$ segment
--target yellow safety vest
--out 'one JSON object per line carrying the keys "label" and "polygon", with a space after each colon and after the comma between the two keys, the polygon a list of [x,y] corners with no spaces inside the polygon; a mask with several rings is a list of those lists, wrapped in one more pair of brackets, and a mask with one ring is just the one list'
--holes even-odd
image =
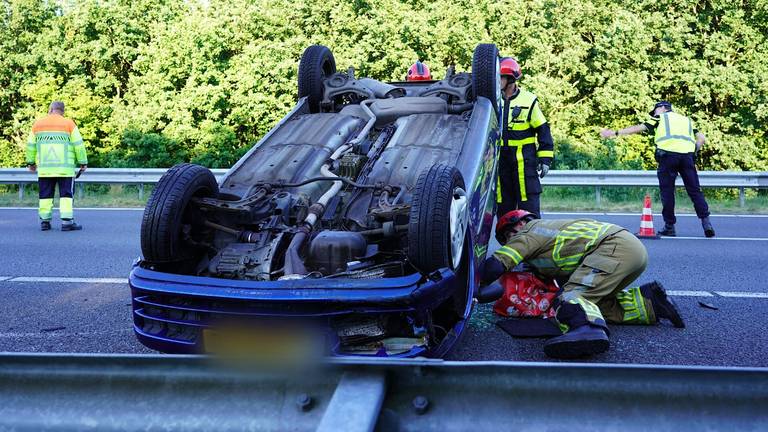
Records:
{"label": "yellow safety vest", "polygon": [[696,150],[693,128],[690,118],[674,112],[666,112],[661,115],[655,131],[655,144],[657,148],[665,151],[677,153],[692,153]]}

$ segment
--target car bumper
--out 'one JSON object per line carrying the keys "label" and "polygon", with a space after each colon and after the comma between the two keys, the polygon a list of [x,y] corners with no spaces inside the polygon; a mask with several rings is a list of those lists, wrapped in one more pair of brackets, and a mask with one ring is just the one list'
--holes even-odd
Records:
{"label": "car bumper", "polygon": [[[222,320],[296,319],[308,321],[330,330],[330,319],[351,314],[423,314],[437,307],[466,283],[446,268],[427,277],[417,274],[394,278],[367,280],[331,279],[311,279],[259,282],[179,275],[150,270],[136,265],[128,278],[132,296],[134,331],[140,342],[149,348],[170,353],[205,353],[202,341],[203,330]],[[413,346],[409,351],[390,354],[380,352],[376,356],[407,357],[444,355],[456,341],[463,329],[470,311],[466,310],[464,319],[459,321],[438,346],[429,347],[422,345]],[[331,355],[347,355],[339,349],[339,343],[331,344]]]}

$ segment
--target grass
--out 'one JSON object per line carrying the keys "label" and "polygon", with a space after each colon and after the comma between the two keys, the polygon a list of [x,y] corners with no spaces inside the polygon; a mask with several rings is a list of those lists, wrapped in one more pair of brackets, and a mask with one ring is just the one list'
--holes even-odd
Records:
{"label": "grass", "polygon": [[[596,202],[594,187],[545,187],[541,197],[541,206],[543,211],[593,211],[616,212],[635,212],[639,214],[643,207],[643,200],[646,193],[651,195],[653,211],[657,213],[661,213],[661,202],[658,188],[601,187],[601,205]],[[745,193],[745,205],[741,208],[737,189],[705,189],[705,195],[712,214],[768,214],[768,190],[761,190],[747,189]],[[676,213],[694,213],[694,209],[691,201],[684,189],[678,188],[676,192],[675,209]]]}
{"label": "grass", "polygon": [[[543,211],[593,211],[616,212],[640,212],[643,204],[643,198],[646,192],[651,194],[654,213],[660,213],[661,207],[658,188],[602,187],[601,192],[601,203],[598,207],[595,198],[595,191],[593,187],[545,187],[541,198]],[[123,185],[84,185],[81,197],[79,190],[75,195],[75,207],[143,207],[152,191],[153,185],[145,185],[143,199],[139,199],[139,187]],[[739,206],[738,189],[707,189],[705,192],[712,214],[768,214],[768,190],[747,189],[744,208]],[[18,185],[0,185],[0,207],[37,207],[37,185],[26,186],[23,200],[18,199]],[[678,189],[676,196],[676,212],[681,213],[693,213],[693,205],[683,189]]]}
{"label": "grass", "polygon": [[[139,199],[139,186],[125,185],[83,185],[82,195],[76,188],[75,197],[75,207],[143,207],[154,188],[150,185],[145,185],[143,199]],[[38,207],[38,189],[36,185],[26,186],[23,199],[19,199],[17,185],[0,185],[0,207]],[[54,204],[58,207],[58,194]]]}

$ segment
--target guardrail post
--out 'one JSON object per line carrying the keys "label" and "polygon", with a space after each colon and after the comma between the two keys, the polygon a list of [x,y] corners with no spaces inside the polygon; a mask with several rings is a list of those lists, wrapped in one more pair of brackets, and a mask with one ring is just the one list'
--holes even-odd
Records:
{"label": "guardrail post", "polygon": [[743,187],[739,187],[739,203],[741,208],[745,207],[745,188]]}
{"label": "guardrail post", "polygon": [[601,187],[599,186],[595,186],[595,196],[597,208],[601,206]]}
{"label": "guardrail post", "polygon": [[84,194],[84,187],[82,183],[78,183],[78,199],[82,199]]}
{"label": "guardrail post", "polygon": [[140,201],[143,200],[144,192],[144,184],[142,183],[140,184],[139,185],[138,192],[138,196]]}
{"label": "guardrail post", "polygon": [[25,184],[23,183],[19,183],[19,188],[18,197],[19,201],[23,201],[24,195]]}

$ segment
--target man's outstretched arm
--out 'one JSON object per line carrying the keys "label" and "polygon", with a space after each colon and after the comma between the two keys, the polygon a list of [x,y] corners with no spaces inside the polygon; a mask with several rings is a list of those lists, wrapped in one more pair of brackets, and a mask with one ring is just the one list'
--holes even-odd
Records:
{"label": "man's outstretched arm", "polygon": [[601,130],[600,134],[601,138],[606,139],[615,138],[621,136],[636,134],[640,133],[644,133],[648,130],[646,124],[639,124],[620,129],[619,130],[605,129]]}

